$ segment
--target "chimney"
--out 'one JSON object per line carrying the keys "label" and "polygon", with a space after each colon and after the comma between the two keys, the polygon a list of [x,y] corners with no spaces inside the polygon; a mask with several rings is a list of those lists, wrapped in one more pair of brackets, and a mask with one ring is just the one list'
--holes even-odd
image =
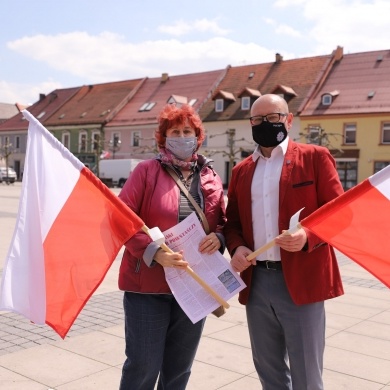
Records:
{"label": "chimney", "polygon": [[277,53],[276,52],[275,58],[275,62],[278,63],[282,62],[283,58],[283,56],[281,54]]}
{"label": "chimney", "polygon": [[44,93],[40,93],[39,96],[39,101],[43,100],[46,96]]}
{"label": "chimney", "polygon": [[335,61],[340,61],[343,57],[343,47],[339,46],[338,45],[335,51],[334,50],[334,55]]}
{"label": "chimney", "polygon": [[166,83],[164,82],[168,81],[169,77],[168,73],[162,73],[161,82],[162,83]]}

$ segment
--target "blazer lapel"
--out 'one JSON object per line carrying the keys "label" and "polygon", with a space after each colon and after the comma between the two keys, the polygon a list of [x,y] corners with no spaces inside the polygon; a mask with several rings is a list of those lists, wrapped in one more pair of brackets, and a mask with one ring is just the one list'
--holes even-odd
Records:
{"label": "blazer lapel", "polygon": [[281,175],[279,185],[279,210],[281,209],[284,200],[288,189],[291,184],[291,176],[292,170],[295,164],[297,156],[297,147],[295,142],[289,140],[287,150],[284,159]]}

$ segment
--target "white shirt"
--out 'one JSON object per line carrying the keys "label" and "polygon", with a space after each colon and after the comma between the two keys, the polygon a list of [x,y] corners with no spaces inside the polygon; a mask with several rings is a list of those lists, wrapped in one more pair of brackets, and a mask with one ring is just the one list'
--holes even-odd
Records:
{"label": "white shirt", "polygon": [[[254,174],[251,187],[252,210],[254,243],[256,250],[271,241],[280,234],[278,226],[279,206],[279,183],[285,154],[287,149],[288,141],[288,136],[283,142],[273,149],[269,158],[263,156],[258,145],[252,156],[253,160],[257,163]],[[259,260],[281,261],[280,249],[279,246],[275,245],[255,258]]]}

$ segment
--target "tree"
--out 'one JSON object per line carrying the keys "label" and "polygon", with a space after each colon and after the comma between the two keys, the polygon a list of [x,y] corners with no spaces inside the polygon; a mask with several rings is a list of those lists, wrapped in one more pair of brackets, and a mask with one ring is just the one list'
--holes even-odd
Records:
{"label": "tree", "polygon": [[0,146],[0,157],[5,159],[6,167],[6,183],[9,184],[8,175],[9,161],[9,157],[12,155],[13,151],[13,147],[11,143],[9,141],[8,137],[5,137],[5,144]]}
{"label": "tree", "polygon": [[221,153],[223,157],[228,157],[229,161],[228,174],[228,184],[230,181],[232,173],[232,170],[234,166],[236,161],[238,161],[242,158],[241,156],[242,152],[247,151],[241,146],[237,146],[237,142],[244,141],[250,144],[254,144],[245,140],[245,138],[236,139],[236,129],[229,129],[223,133],[210,135],[209,138],[213,138],[219,136],[228,135],[228,148],[229,149],[225,150],[205,149],[204,154],[211,157],[216,154]]}
{"label": "tree", "polygon": [[306,128],[305,127],[306,133],[299,133],[299,139],[304,138],[306,141],[306,143],[314,144],[326,147],[330,150],[336,150],[343,154],[343,152],[341,149],[333,146],[330,139],[331,137],[335,139],[338,137],[344,138],[343,134],[339,133],[329,133],[325,131],[325,129],[319,126],[310,126]]}

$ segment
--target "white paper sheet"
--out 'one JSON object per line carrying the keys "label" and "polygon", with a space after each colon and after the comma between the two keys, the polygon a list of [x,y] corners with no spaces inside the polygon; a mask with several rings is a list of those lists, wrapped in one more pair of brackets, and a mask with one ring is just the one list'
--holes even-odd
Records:
{"label": "white paper sheet", "polygon": [[[197,274],[225,300],[229,300],[246,286],[238,274],[234,271],[225,257],[218,251],[210,255],[206,254],[201,254],[198,250],[199,244],[205,233],[195,213],[193,213],[183,221],[174,227],[163,232],[165,239],[165,243],[175,252],[183,250],[185,259],[196,274]],[[197,322],[221,305],[188,273],[184,270],[178,270],[174,268],[165,267],[164,269],[167,282],[178,303],[193,323]]]}

